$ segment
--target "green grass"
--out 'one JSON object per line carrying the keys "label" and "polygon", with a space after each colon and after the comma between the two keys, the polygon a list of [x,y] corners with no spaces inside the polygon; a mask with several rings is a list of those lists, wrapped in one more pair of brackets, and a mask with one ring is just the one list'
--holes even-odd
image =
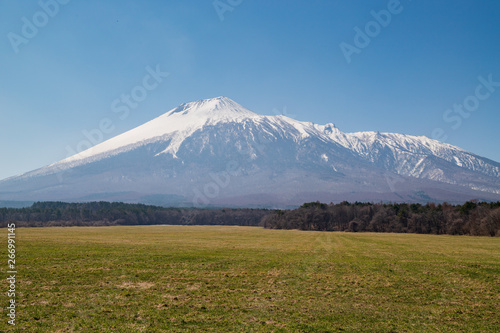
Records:
{"label": "green grass", "polygon": [[[242,227],[192,226],[135,226],[131,227],[65,228],[47,228],[17,229],[17,331],[22,332],[491,332],[500,331],[500,238],[395,234],[305,232]],[[6,310],[3,306],[0,331],[16,331],[7,325]],[[1,257],[6,258],[6,237],[2,237]],[[7,293],[2,293],[2,303],[7,304]]]}

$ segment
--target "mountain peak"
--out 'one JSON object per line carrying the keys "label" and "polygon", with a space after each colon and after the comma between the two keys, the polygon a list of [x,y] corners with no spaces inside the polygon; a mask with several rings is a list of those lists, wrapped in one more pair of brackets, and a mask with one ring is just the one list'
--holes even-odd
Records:
{"label": "mountain peak", "polygon": [[245,108],[227,97],[221,96],[210,99],[204,99],[183,104],[152,120],[142,125],[77,154],[67,158],[57,163],[64,163],[82,161],[88,158],[99,155],[104,156],[109,156],[117,152],[132,149],[136,146],[148,143],[156,139],[161,140],[168,139],[172,140],[169,146],[165,151],[170,153],[174,156],[185,138],[197,131],[208,125],[215,125],[219,123],[241,122],[249,118],[257,118],[261,116]]}
{"label": "mountain peak", "polygon": [[224,118],[229,118],[241,116],[247,117],[256,116],[257,114],[249,110],[227,97],[223,96],[209,99],[204,99],[192,102],[182,104],[178,107],[168,112],[167,115],[171,115],[180,113],[183,115],[191,114],[192,115],[211,118],[218,115]]}
{"label": "mountain peak", "polygon": [[218,97],[207,99],[203,99],[195,101],[182,104],[182,106],[186,106],[188,105],[192,107],[204,107],[216,109],[220,109],[225,107],[238,105],[238,104],[229,98],[224,96],[220,96]]}

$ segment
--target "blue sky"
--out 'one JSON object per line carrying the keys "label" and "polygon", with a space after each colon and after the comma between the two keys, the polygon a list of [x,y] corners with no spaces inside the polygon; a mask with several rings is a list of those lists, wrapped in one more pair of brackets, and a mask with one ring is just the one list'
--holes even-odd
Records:
{"label": "blue sky", "polygon": [[[255,0],[151,1],[43,0],[37,1],[0,1],[0,9],[0,179],[41,167],[64,158],[86,138],[83,132],[92,133],[103,120],[109,121],[102,139],[107,139],[139,125],[184,102],[224,95],[260,114],[286,113],[299,120],[321,123],[333,122],[342,130],[348,132],[369,130],[431,136],[500,162],[500,1],[433,1],[429,0],[353,1],[319,0],[307,1]],[[148,93],[126,114],[113,112],[112,102],[135,89],[136,93]],[[149,90],[142,89],[144,77],[157,68],[170,74]],[[340,45],[348,45],[355,52],[346,56]],[[471,110],[458,112],[454,105],[464,104]]]}

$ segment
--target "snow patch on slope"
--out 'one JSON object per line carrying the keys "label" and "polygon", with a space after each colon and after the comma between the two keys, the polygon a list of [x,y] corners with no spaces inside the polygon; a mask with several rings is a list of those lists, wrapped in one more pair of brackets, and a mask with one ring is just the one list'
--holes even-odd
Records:
{"label": "snow patch on slope", "polygon": [[151,142],[157,139],[164,141],[168,137],[172,139],[170,145],[165,149],[164,153],[170,153],[174,156],[184,140],[196,131],[201,129],[205,126],[212,125],[223,122],[240,122],[250,118],[261,117],[226,97],[219,97],[217,98],[197,101],[183,104],[176,108],[140,126],[106,141],[80,153],[63,160],[57,163],[70,163],[79,161],[98,156],[103,157],[112,156],[114,151],[123,152]]}

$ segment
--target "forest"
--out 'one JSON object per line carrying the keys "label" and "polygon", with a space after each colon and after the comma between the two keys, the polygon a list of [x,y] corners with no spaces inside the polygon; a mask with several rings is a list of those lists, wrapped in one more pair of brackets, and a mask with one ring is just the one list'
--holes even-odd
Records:
{"label": "forest", "polygon": [[154,225],[162,224],[173,225],[223,225],[260,226],[270,229],[292,229],[322,231],[374,232],[465,235],[480,236],[500,236],[500,202],[478,202],[473,200],[459,205],[429,203],[425,205],[414,203],[356,203],[342,202],[337,204],[314,202],[306,203],[294,210],[236,209],[223,208],[213,209],[179,208],[168,208],[150,205],[102,202],[75,203],[53,202],[37,202],[27,208],[0,208],[0,227],[5,227],[10,222],[15,222],[18,227],[66,226]]}
{"label": "forest", "polygon": [[157,225],[161,224],[174,225],[226,225],[257,226],[265,215],[269,214],[269,211],[260,209],[205,209],[183,208],[166,208],[152,205],[102,202],[74,203],[54,202],[36,202],[29,208],[0,208],[0,227],[5,227],[9,221],[14,221],[18,227],[67,226],[100,226],[123,225]]}
{"label": "forest", "polygon": [[278,210],[271,214],[264,217],[261,223],[263,227],[273,229],[292,229],[326,231],[371,232],[385,232],[431,234],[469,235],[478,236],[500,236],[500,202],[492,203],[469,201],[461,205],[440,204],[430,203],[423,205],[419,204],[397,203],[390,204],[356,203],[343,202],[339,204],[326,204],[318,202],[306,203],[297,209],[288,211]]}

